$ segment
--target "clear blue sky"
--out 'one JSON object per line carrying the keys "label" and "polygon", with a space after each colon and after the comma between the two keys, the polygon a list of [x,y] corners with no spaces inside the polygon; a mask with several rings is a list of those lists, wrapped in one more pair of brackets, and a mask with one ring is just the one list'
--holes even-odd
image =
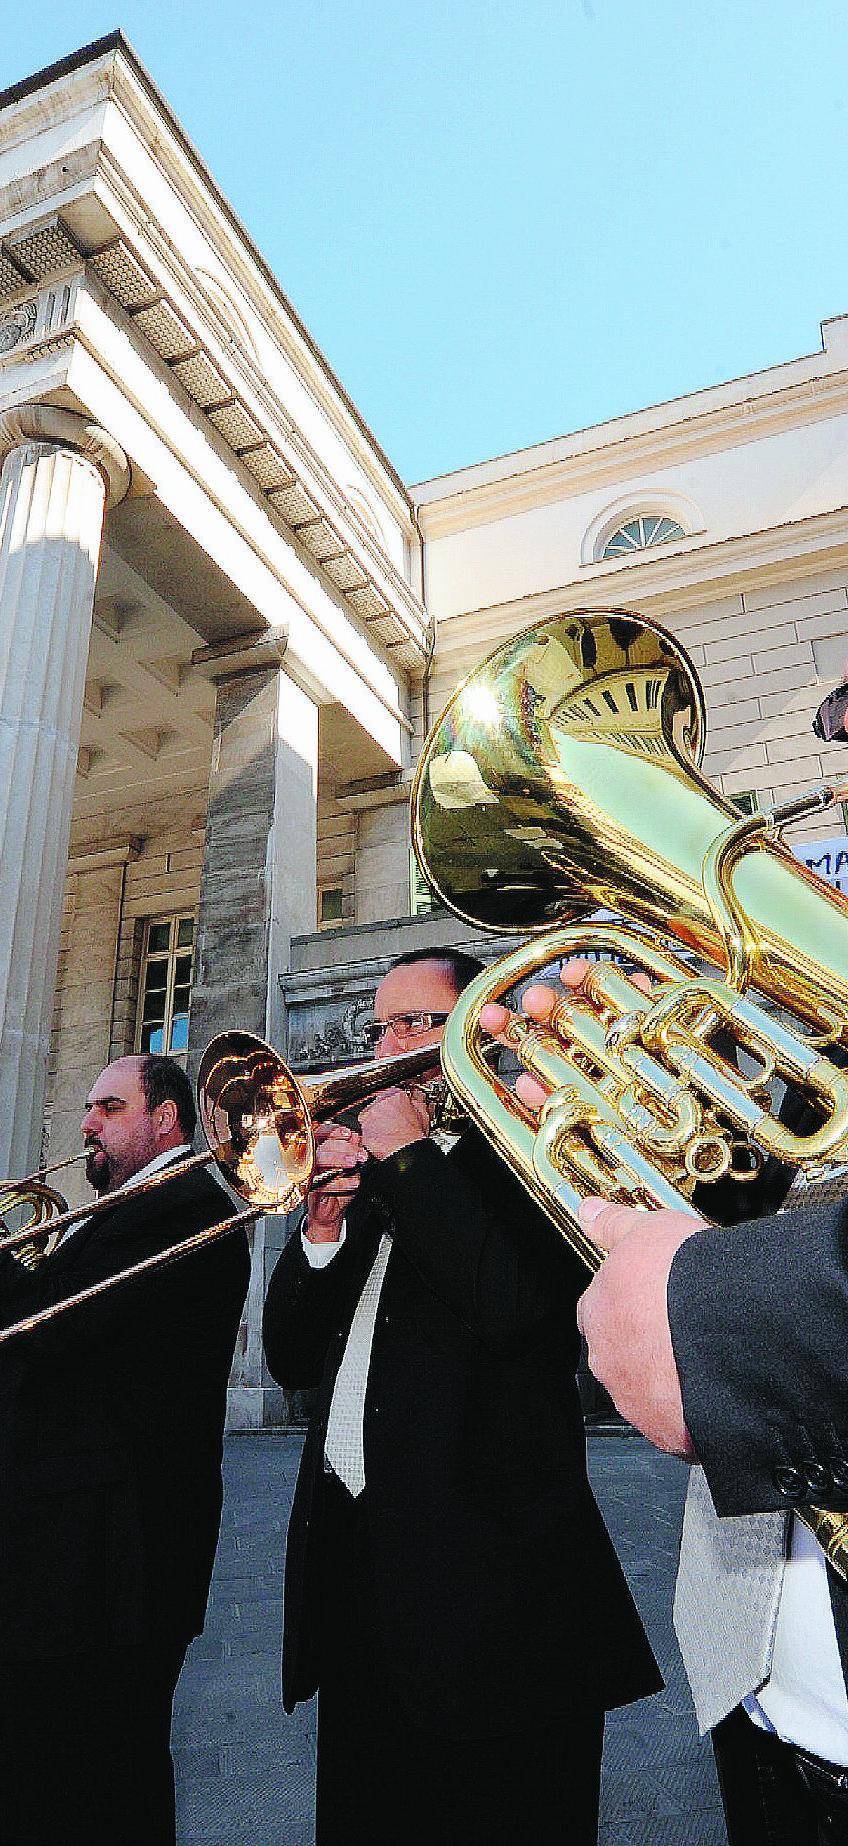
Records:
{"label": "clear blue sky", "polygon": [[844,0],[549,0],[299,0],[181,0],[75,0],[5,8],[0,50],[0,87],[120,25],[168,99],[347,388],[406,480],[417,480],[815,349],[821,318],[848,311],[848,102],[848,10]]}

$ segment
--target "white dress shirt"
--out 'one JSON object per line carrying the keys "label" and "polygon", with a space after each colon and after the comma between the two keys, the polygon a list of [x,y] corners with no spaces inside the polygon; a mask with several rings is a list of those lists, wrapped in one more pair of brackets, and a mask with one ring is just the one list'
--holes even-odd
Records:
{"label": "white dress shirt", "polygon": [[[391,1237],[384,1232],[355,1311],[337,1376],[330,1407],[325,1445],[325,1461],[355,1496],[364,1488],[364,1460],[363,1429],[367,1378],[381,1292],[391,1252]],[[305,1235],[305,1216],[301,1223],[302,1246],[308,1262],[312,1268],[325,1268],[338,1253],[346,1238],[346,1220],[342,1220],[337,1241],[314,1243]],[[430,1138],[447,1154],[460,1137],[449,1129],[435,1129]]]}
{"label": "white dress shirt", "polygon": [[793,1518],[776,1624],[770,1677],[756,1694],[745,1700],[745,1708],[757,1725],[777,1733],[782,1739],[840,1766],[848,1767],[848,1698],[834,1624],[824,1553],[807,1527],[798,1518]]}

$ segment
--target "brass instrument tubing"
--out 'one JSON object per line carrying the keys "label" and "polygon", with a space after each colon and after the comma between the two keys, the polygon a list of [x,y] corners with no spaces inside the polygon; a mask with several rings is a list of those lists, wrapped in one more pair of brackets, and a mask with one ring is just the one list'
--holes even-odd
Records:
{"label": "brass instrument tubing", "polygon": [[0,1209],[4,1194],[11,1192],[17,1196],[24,1194],[29,1186],[44,1182],[49,1174],[62,1171],[86,1158],[86,1151],[82,1150],[78,1153],[67,1157],[60,1161],[43,1165],[20,1180],[10,1179],[0,1180]]}
{"label": "brass instrument tubing", "polygon": [[[128,1193],[141,1197],[173,1179],[208,1166],[214,1163],[215,1155],[210,1151],[186,1157],[184,1161],[162,1168],[137,1185],[132,1185],[101,1195],[89,1203],[67,1211],[49,1221],[49,1231],[54,1235],[122,1201]],[[0,1253],[30,1239],[33,1231],[24,1229],[0,1239]]]}
{"label": "brass instrument tubing", "polygon": [[[123,1281],[171,1264],[242,1225],[246,1225],[267,1214],[268,1206],[251,1207],[220,1222],[125,1269],[117,1276],[109,1276],[66,1298],[27,1317],[0,1331],[0,1346],[23,1332],[31,1331],[75,1307],[94,1299],[112,1288],[118,1280]],[[141,1193],[143,1187],[133,1189]],[[196,1162],[204,1157],[195,1157]]]}

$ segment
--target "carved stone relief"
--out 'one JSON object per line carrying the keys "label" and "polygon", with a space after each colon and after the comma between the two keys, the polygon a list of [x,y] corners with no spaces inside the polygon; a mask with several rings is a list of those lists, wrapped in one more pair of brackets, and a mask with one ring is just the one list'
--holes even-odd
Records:
{"label": "carved stone relief", "polygon": [[336,1001],[332,1011],[322,1008],[323,1018],[316,1020],[314,1007],[298,1008],[290,1018],[290,1054],[295,1069],[341,1066],[358,1059],[371,1057],[371,1049],[364,1027],[373,1012],[373,994],[367,993],[357,995],[345,1004]]}
{"label": "carved stone relief", "polygon": [[0,354],[6,354],[31,337],[35,330],[37,313],[37,301],[29,300],[16,306],[0,317]]}

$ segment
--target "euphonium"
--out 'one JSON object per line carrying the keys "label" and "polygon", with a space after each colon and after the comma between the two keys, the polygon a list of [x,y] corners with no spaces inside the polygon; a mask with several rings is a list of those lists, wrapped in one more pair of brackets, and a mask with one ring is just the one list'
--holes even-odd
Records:
{"label": "euphonium", "polygon": [[[413,844],[422,869],[439,901],[477,927],[535,937],[483,973],[462,995],[448,1022],[443,1047],[444,1074],[457,1097],[591,1270],[602,1256],[577,1225],[578,1204],[591,1192],[628,1202],[687,1206],[698,1181],[753,1175],[767,1153],[797,1167],[830,1163],[848,1147],[848,1076],[822,1053],[821,1044],[848,1038],[848,902],[796,861],[781,838],[781,827],[838,799],[829,787],[744,820],[700,772],[705,738],[704,699],[695,668],[673,635],[627,611],[576,611],[548,619],[503,644],[459,687],[426,739],[412,794]],[[479,1020],[481,1009],[560,957],[601,955],[578,1002],[562,997],[549,1029],[514,1017],[507,1036],[521,1063],[539,1077],[550,1096],[538,1122],[497,1075]],[[792,1134],[775,1116],[769,1091],[775,1076],[810,1099],[815,1125],[807,1135]],[[834,1563],[848,1576],[848,1517],[805,1509]],[[647,996],[629,978],[635,966],[654,983]],[[599,910],[615,917],[576,922]],[[744,1053],[742,1075],[730,1043]]]}

